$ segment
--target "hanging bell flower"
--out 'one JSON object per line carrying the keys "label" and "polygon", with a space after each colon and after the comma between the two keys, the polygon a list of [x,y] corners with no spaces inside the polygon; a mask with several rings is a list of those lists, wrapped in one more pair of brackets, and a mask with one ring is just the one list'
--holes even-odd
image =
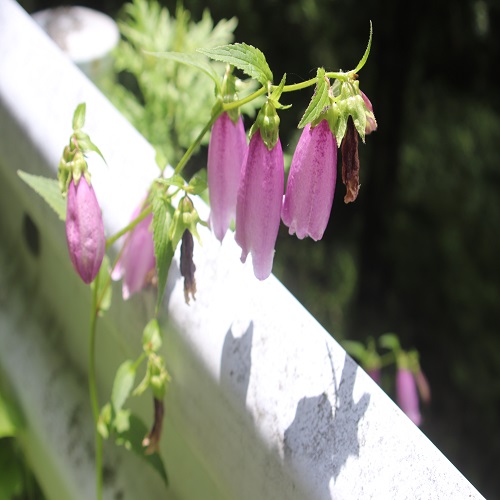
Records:
{"label": "hanging bell flower", "polygon": [[317,126],[312,127],[309,123],[304,128],[294,153],[288,178],[282,213],[282,220],[289,228],[289,234],[296,234],[299,239],[309,236],[316,241],[321,239],[328,223],[334,196],[337,172],[337,142],[326,119],[321,121]]}
{"label": "hanging bell flower", "polygon": [[95,278],[100,268],[104,256],[106,243],[101,210],[93,188],[83,175],[78,182],[73,179],[70,181],[67,196],[66,229],[67,242],[70,258],[75,269],[85,283],[90,284]]}
{"label": "hanging bell flower", "polygon": [[238,116],[235,123],[228,113],[224,112],[218,117],[213,126],[208,149],[207,172],[211,211],[210,220],[212,229],[218,240],[222,241],[232,220],[236,214],[237,196],[243,160],[247,149],[246,136],[242,118]]}
{"label": "hanging bell flower", "polygon": [[249,253],[252,254],[253,269],[256,277],[261,280],[265,279],[271,274],[274,256],[274,250],[280,223],[284,186],[284,162],[281,144],[279,138],[279,118],[273,104],[268,101],[260,111],[253,129],[248,151],[243,162],[242,176],[238,193],[236,217],[236,230],[235,239],[242,250],[241,261],[245,262]]}

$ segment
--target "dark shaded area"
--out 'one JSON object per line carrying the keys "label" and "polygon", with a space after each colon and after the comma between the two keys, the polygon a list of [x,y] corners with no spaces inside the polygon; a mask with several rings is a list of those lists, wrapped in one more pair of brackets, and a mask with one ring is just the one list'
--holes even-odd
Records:
{"label": "dark shaded area", "polygon": [[242,407],[244,408],[246,404],[246,400],[250,377],[252,360],[251,355],[253,336],[253,322],[251,322],[244,334],[239,337],[235,337],[231,327],[228,331],[225,337],[222,351],[220,371],[221,386],[229,392],[234,394]]}
{"label": "dark shaded area", "polygon": [[[278,240],[274,272],[335,337],[360,339],[390,331],[398,332],[404,348],[417,347],[433,392],[433,403],[424,415],[423,431],[488,499],[500,498],[500,479],[496,471],[500,460],[500,233],[500,99],[495,72],[500,56],[499,20],[500,4],[492,0],[468,0],[402,3],[395,0],[289,0],[184,1],[196,20],[207,6],[215,19],[238,16],[237,39],[257,46],[266,54],[277,82],[286,71],[289,84],[311,77],[320,64],[331,70],[354,67],[366,47],[369,19],[374,25],[372,56],[360,74],[361,87],[372,101],[379,128],[360,148],[361,188],[355,204],[343,205],[344,189],[339,180],[330,223],[322,243],[290,239],[283,227]],[[285,150],[297,140],[295,128],[311,95],[307,91],[284,96],[283,102],[294,107],[281,113],[281,137]],[[117,0],[89,1],[78,2],[116,15],[122,3]],[[25,0],[20,3],[31,11],[62,2]],[[303,405],[321,405],[321,395]],[[175,0],[164,2],[173,12]]]}
{"label": "dark shaded area", "polygon": [[[284,438],[285,450],[285,458],[293,468],[293,463],[308,462],[309,467],[317,473],[314,478],[317,495],[315,498],[330,498],[329,485],[331,479],[336,480],[341,470],[349,456],[359,456],[358,424],[366,411],[371,397],[365,393],[356,404],[353,399],[353,390],[357,366],[347,355],[339,383],[335,391],[336,399],[334,411],[326,393],[311,397],[304,397],[299,401],[294,420],[285,432]],[[334,378],[333,383],[337,385]]]}

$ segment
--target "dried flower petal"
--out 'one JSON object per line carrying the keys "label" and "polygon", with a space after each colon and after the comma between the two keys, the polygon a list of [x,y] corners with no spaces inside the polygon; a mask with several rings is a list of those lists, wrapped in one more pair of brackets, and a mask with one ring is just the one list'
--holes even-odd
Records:
{"label": "dried flower petal", "polygon": [[180,270],[181,274],[184,278],[184,294],[186,303],[189,304],[190,300],[190,295],[195,301],[196,285],[195,275],[196,267],[193,260],[193,256],[194,244],[193,237],[190,231],[186,229],[182,237],[180,259]]}
{"label": "dried flower petal", "polygon": [[358,195],[360,185],[359,182],[359,174],[360,166],[358,152],[358,135],[353,121],[350,116],[347,123],[347,130],[342,142],[342,179],[347,191],[343,201],[347,203],[355,201]]}

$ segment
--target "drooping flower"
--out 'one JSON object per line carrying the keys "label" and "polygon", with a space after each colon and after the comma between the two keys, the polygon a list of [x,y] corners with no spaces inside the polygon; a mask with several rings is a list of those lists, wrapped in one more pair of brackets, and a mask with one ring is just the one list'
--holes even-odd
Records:
{"label": "drooping flower", "polygon": [[266,145],[261,135],[262,130],[258,129],[251,138],[248,151],[243,162],[242,176],[238,193],[236,217],[236,241],[242,249],[241,259],[243,263],[251,252],[255,276],[262,281],[269,276],[272,270],[274,250],[279,228],[284,187],[284,160],[280,141],[277,136],[274,147],[270,149]]}
{"label": "drooping flower", "polygon": [[[124,300],[143,289],[147,284],[151,282],[154,276],[156,263],[154,249],[153,237],[151,227],[153,217],[150,213],[134,227],[125,241],[122,254],[112,274],[112,279],[117,280],[123,278],[122,295]],[[141,212],[145,208],[142,202],[136,209],[133,214],[131,220],[134,220]]]}
{"label": "drooping flower", "polygon": [[334,196],[337,171],[337,143],[326,120],[322,120],[318,125],[312,128],[308,123],[302,133],[296,148],[291,165],[282,212],[283,223],[289,227],[289,234],[296,234],[299,239],[309,236],[316,241],[321,239],[328,223]]}
{"label": "drooping flower", "polygon": [[365,135],[369,134],[377,129],[377,123],[373,111],[373,107],[371,102],[367,96],[360,90],[361,97],[362,97],[366,107],[367,108],[366,117]]}
{"label": "drooping flower", "polygon": [[421,424],[421,416],[419,404],[419,399],[414,374],[410,369],[403,367],[398,367],[396,378],[396,399],[399,406],[410,419],[418,426]]}
{"label": "drooping flower", "polygon": [[94,280],[100,268],[104,256],[106,243],[101,210],[93,188],[83,175],[75,185],[75,180],[70,180],[67,196],[66,231],[67,242],[70,258],[75,269],[85,283],[89,284]]}
{"label": "drooping flower", "polygon": [[247,148],[246,136],[241,115],[235,124],[227,112],[223,112],[213,125],[208,149],[207,172],[211,211],[210,218],[212,228],[218,240],[222,241],[230,224],[231,220],[235,218],[237,197],[242,164]]}

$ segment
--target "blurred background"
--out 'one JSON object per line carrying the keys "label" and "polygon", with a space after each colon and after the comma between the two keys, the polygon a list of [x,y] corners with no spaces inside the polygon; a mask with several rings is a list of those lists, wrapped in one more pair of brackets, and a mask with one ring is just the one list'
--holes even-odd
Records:
{"label": "blurred background", "polygon": [[[331,71],[354,68],[365,50],[371,19],[374,32],[371,56],[360,74],[360,87],[372,101],[379,128],[360,145],[361,189],[356,203],[344,205],[344,188],[339,178],[330,222],[322,242],[291,238],[283,226],[278,239],[274,272],[336,339],[362,340],[389,332],[397,333],[404,349],[416,348],[432,390],[432,403],[423,409],[422,430],[488,500],[500,498],[500,235],[500,95],[495,75],[500,58],[499,16],[500,2],[493,0],[465,0],[424,2],[328,0],[205,0],[185,0],[183,6],[197,22],[207,7],[214,21],[235,16],[239,21],[234,38],[256,46],[264,52],[278,82],[286,71],[288,84],[314,77],[318,65]],[[311,96],[310,90],[286,95],[281,102],[294,105],[281,113],[281,142],[290,154],[298,138],[296,127]],[[121,0],[83,1],[77,3],[105,12],[115,19],[123,15]],[[23,0],[19,3],[29,12],[61,5],[61,1]],[[174,14],[178,5],[175,0],[159,2]],[[202,165],[207,150],[201,150],[197,160]]]}

